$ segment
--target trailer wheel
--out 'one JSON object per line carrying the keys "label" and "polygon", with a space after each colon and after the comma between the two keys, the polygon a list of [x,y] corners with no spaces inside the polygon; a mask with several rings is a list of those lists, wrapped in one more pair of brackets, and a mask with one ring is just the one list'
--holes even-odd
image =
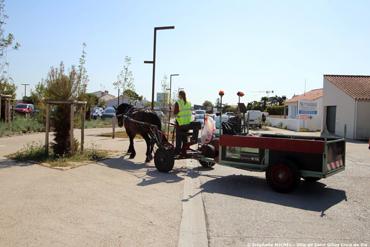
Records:
{"label": "trailer wheel", "polygon": [[215,164],[215,162],[212,162],[199,160],[199,164],[200,163],[202,167],[207,168],[212,168]]}
{"label": "trailer wheel", "polygon": [[321,178],[315,177],[304,177],[302,178],[306,181],[304,182],[307,182],[311,183],[319,181]]}
{"label": "trailer wheel", "polygon": [[174,149],[171,147],[161,147],[156,150],[154,158],[154,162],[156,167],[159,172],[166,172],[166,173],[172,170],[174,165],[175,160],[174,157]]}
{"label": "trailer wheel", "polygon": [[292,191],[298,186],[300,179],[299,173],[298,170],[295,165],[292,164],[288,162],[279,162],[279,163],[271,165],[267,168],[266,173],[266,178],[267,182],[272,189],[278,192],[283,193],[287,193]]}

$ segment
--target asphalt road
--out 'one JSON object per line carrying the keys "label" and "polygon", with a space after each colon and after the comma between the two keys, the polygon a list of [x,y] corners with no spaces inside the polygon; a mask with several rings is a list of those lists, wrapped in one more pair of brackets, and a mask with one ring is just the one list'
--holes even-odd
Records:
{"label": "asphalt road", "polygon": [[[169,174],[157,173],[153,163],[145,164],[143,155],[145,148],[143,141],[136,142],[138,156],[133,161],[119,155],[115,158],[65,171],[60,171],[35,165],[10,162],[3,156],[17,150],[27,143],[44,141],[44,133],[0,139],[0,246],[252,246],[287,246],[298,243],[313,244],[317,247],[321,244],[353,244],[370,243],[370,152],[365,143],[347,143],[346,170],[338,174],[311,185],[303,183],[293,194],[279,194],[270,190],[266,183],[263,173],[255,173],[217,165],[211,170],[200,168],[196,161],[177,161],[174,170]],[[93,145],[98,148],[125,152],[128,146],[128,140],[101,137],[97,134],[109,132],[110,129],[86,130],[86,146]],[[280,130],[272,129],[276,134]]]}
{"label": "asphalt road", "polygon": [[370,152],[367,144],[353,143],[347,143],[346,171],[312,184],[303,183],[293,194],[280,194],[272,191],[267,185],[263,173],[251,172],[216,165],[213,170],[206,171],[199,169],[198,175],[201,182],[201,189],[206,213],[208,238],[210,246],[246,246],[253,244],[328,244],[332,243],[339,244],[344,243],[353,244],[370,243]]}

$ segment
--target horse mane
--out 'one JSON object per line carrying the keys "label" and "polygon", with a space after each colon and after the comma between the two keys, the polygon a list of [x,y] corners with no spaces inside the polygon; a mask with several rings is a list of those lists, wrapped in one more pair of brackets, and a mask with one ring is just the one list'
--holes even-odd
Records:
{"label": "horse mane", "polygon": [[147,122],[158,126],[158,129],[161,130],[161,121],[157,114],[153,111],[150,109],[144,109],[136,108],[132,105],[127,103],[123,103],[118,106],[116,110],[116,114],[121,114],[125,115],[129,113],[133,118],[134,119],[140,121]]}

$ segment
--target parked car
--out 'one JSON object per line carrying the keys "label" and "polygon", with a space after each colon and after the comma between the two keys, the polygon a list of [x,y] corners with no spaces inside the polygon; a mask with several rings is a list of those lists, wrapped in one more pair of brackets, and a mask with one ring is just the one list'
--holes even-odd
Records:
{"label": "parked car", "polygon": [[253,128],[257,128],[257,127],[261,128],[262,126],[262,112],[258,110],[251,110],[247,111],[246,117],[248,121],[249,127]]}
{"label": "parked car", "polygon": [[97,107],[93,109],[91,116],[93,119],[101,118],[103,114],[104,109],[100,107]]}
{"label": "parked car", "polygon": [[216,114],[207,114],[209,118],[210,117],[214,120],[216,120]]}
{"label": "parked car", "polygon": [[204,110],[195,110],[195,115],[205,115],[206,113],[206,111]]}
{"label": "parked car", "polygon": [[18,103],[15,107],[15,112],[22,114],[31,114],[34,112],[34,108],[35,109],[33,104],[23,103]]}
{"label": "parked car", "polygon": [[230,117],[234,117],[235,115],[235,113],[233,112],[225,112],[227,113],[223,113],[230,118]]}
{"label": "parked car", "polygon": [[116,113],[115,109],[112,107],[107,107],[102,114],[101,118],[104,119],[111,118],[115,117]]}
{"label": "parked car", "polygon": [[194,120],[196,122],[200,122],[202,127],[204,126],[204,122],[206,111],[204,110],[197,110],[195,111]]}
{"label": "parked car", "polygon": [[221,127],[221,120],[222,118],[222,122],[227,122],[229,118],[227,115],[224,114],[223,113],[221,118],[219,112],[217,115],[216,113],[215,119],[214,119],[216,123],[216,129],[220,129]]}

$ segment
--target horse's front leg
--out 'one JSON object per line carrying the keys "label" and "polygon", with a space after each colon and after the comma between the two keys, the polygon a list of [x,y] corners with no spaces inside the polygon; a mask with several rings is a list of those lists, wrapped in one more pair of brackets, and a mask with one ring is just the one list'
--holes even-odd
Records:
{"label": "horse's front leg", "polygon": [[129,136],[130,143],[128,151],[129,154],[130,152],[130,154],[129,158],[131,159],[135,158],[136,154],[136,152],[134,146],[134,138],[133,136]]}
{"label": "horse's front leg", "polygon": [[146,135],[144,138],[144,139],[146,143],[147,148],[146,153],[146,158],[145,162],[150,162],[152,160],[151,149],[151,143],[150,138]]}

